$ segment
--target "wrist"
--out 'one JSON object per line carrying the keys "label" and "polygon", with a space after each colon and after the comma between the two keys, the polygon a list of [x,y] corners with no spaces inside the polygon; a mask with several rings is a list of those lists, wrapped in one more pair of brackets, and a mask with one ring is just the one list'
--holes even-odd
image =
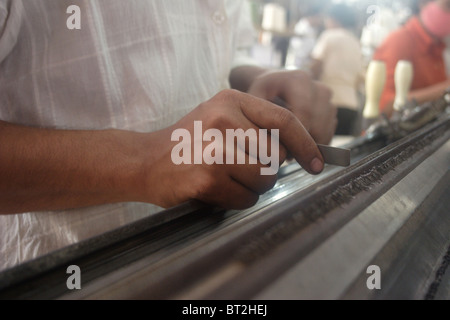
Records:
{"label": "wrist", "polygon": [[148,161],[145,156],[145,134],[130,131],[110,130],[108,133],[112,142],[110,150],[111,165],[105,165],[109,170],[107,174],[110,178],[110,185],[112,189],[110,192],[114,202],[146,202],[146,198],[144,192],[145,188],[144,171],[144,166]]}
{"label": "wrist", "polygon": [[169,185],[165,175],[170,174],[166,170],[170,160],[170,153],[171,149],[167,147],[171,144],[170,137],[166,131],[171,129],[168,128],[160,131],[149,133],[132,133],[130,136],[131,139],[130,144],[133,155],[130,160],[130,168],[127,178],[129,182],[129,189],[125,190],[130,198],[126,201],[148,203],[163,206],[164,192],[167,192],[167,188],[171,188],[170,184],[175,182],[170,180]]}

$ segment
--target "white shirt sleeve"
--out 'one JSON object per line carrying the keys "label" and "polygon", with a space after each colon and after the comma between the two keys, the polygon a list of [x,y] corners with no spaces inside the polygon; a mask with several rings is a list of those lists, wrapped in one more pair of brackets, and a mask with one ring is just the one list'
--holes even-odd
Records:
{"label": "white shirt sleeve", "polygon": [[22,22],[22,0],[0,0],[0,63],[4,60],[6,56],[8,56],[14,47],[17,41],[18,36]]}

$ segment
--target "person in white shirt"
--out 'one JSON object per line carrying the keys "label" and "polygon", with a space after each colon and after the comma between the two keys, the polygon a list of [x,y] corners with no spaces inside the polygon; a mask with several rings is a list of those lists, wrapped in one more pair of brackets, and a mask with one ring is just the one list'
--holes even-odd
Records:
{"label": "person in white shirt", "polygon": [[[262,194],[275,184],[276,176],[262,176],[259,172],[264,165],[175,165],[171,159],[171,151],[177,143],[170,139],[174,131],[183,127],[193,133],[195,121],[202,121],[204,131],[213,127],[224,133],[228,129],[280,129],[280,164],[290,153],[309,173],[318,174],[323,170],[323,159],[315,143],[329,143],[335,130],[327,125],[336,120],[336,111],[330,103],[330,91],[299,72],[271,72],[253,65],[246,54],[253,44],[254,36],[246,1],[236,0],[131,0],[80,0],[75,3],[80,8],[81,29],[67,29],[68,9],[73,1],[25,0],[0,0],[0,241],[1,270],[142,218],[158,210],[194,200],[226,208],[240,209],[252,206]],[[281,96],[290,106],[290,110],[279,107],[268,101]]]}
{"label": "person in white shirt", "polygon": [[354,134],[354,127],[357,121],[359,104],[357,89],[358,85],[363,78],[363,57],[360,44],[358,39],[352,31],[356,23],[356,18],[352,8],[344,4],[337,4],[330,7],[327,11],[325,22],[326,26],[326,30],[320,36],[312,53],[313,61],[311,68],[313,78],[317,79],[328,86],[333,91],[332,103],[338,107],[338,126],[336,132],[337,135],[350,135]]}

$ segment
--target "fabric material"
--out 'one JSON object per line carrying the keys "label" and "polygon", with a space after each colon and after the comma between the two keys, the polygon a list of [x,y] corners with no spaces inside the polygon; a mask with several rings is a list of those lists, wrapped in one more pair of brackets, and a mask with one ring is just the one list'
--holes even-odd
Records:
{"label": "fabric material", "polygon": [[356,88],[358,78],[362,75],[363,69],[363,57],[358,39],[349,31],[345,29],[338,28],[336,29],[328,29],[321,34],[312,53],[312,58],[322,61],[322,73],[319,80],[330,87],[333,93],[332,103],[336,105],[344,106],[350,109],[357,110],[359,105]]}
{"label": "fabric material", "polygon": [[[246,1],[236,0],[85,0],[75,1],[81,10],[81,30],[69,30],[65,25],[70,16],[65,10],[75,2],[69,0],[0,0],[0,119],[17,124],[58,129],[101,129],[112,128],[145,132],[155,131],[173,124],[202,102],[209,99],[221,90],[229,87],[228,78],[231,67],[250,63],[247,53],[253,43],[254,34]],[[31,213],[9,216],[0,216],[0,270],[4,269],[145,217],[161,209],[151,205],[128,203],[64,212]]]}
{"label": "fabric material", "polygon": [[414,17],[408,21],[406,25],[391,34],[376,51],[373,59],[386,62],[387,75],[386,84],[380,102],[380,108],[382,112],[388,104],[393,102],[395,98],[395,68],[399,60],[406,60],[412,63],[414,70],[414,74],[411,89],[411,91],[427,87],[445,81],[447,78],[443,52],[446,45],[442,42],[437,42],[425,31],[418,18]]}

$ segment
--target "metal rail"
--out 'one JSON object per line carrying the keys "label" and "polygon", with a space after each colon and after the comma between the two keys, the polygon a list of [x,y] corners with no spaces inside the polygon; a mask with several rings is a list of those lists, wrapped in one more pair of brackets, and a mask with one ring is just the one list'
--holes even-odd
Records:
{"label": "metal rail", "polygon": [[[191,203],[162,213],[134,224],[7,271],[0,274],[0,298],[41,299],[65,298],[74,299],[84,298],[163,299],[186,297],[216,299],[245,299],[253,297],[365,209],[409,173],[447,141],[450,135],[450,119],[446,117],[376,152],[372,148],[379,148],[380,140],[358,142],[353,145],[355,163],[349,169],[341,170],[329,167],[319,181],[311,181],[299,167],[291,166],[282,171],[283,175],[275,188],[264,196],[255,208],[239,212],[222,210]],[[79,265],[83,273],[83,290],[69,295],[66,286],[66,267],[72,264]]]}

